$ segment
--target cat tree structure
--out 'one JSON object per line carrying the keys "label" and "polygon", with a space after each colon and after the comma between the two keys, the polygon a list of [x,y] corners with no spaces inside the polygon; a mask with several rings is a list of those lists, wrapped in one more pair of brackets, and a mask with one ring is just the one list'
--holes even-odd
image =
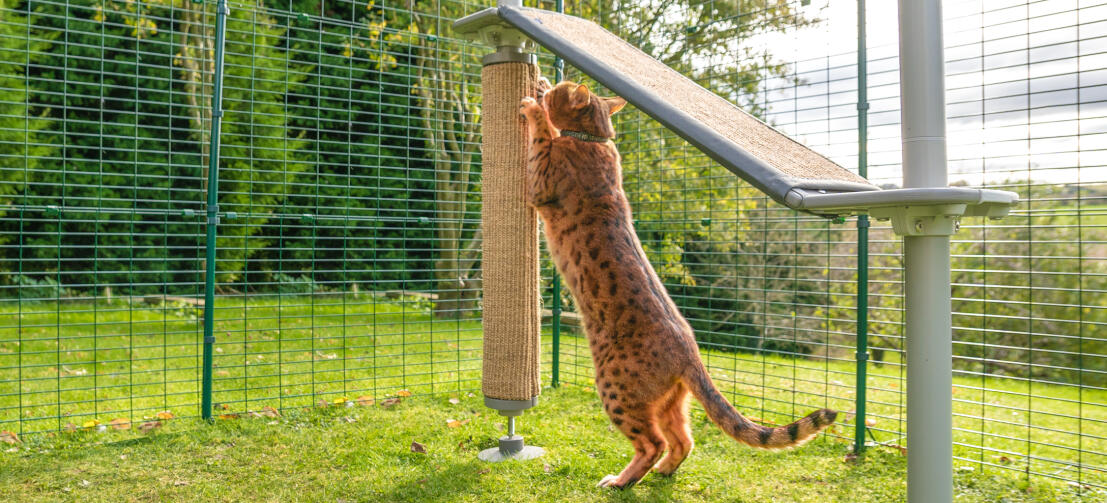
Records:
{"label": "cat tree structure", "polygon": [[[640,109],[777,202],[794,209],[830,217],[864,214],[892,222],[893,230],[905,240],[905,321],[908,381],[908,492],[910,501],[950,501],[952,497],[952,354],[949,243],[963,216],[1003,217],[1018,200],[1017,193],[947,186],[944,110],[944,78],[940,0],[900,0],[900,49],[904,189],[883,190],[769,126],[590,21],[506,2],[455,21],[454,32],[497,48],[484,59],[483,81],[484,217],[484,281],[485,352],[483,388],[487,404],[512,418],[538,401],[538,258],[536,217],[524,202],[525,131],[517,110],[520,99],[534,94],[538,73],[532,53],[537,43]],[[508,457],[522,447],[522,438],[504,437],[498,457]]]}

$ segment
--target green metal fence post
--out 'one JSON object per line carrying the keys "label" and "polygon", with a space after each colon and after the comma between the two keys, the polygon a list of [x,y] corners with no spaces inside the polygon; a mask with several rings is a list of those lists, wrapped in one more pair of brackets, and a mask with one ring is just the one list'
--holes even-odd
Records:
{"label": "green metal fence post", "polygon": [[[560,300],[561,296],[560,287],[560,278],[554,265],[552,285],[552,361],[552,386],[557,387],[559,384],[560,325],[561,307]],[[561,58],[556,58],[555,63],[555,83],[560,82],[563,77],[563,71],[564,63]],[[556,12],[560,13],[564,12],[563,0],[557,0],[555,6]]]}
{"label": "green metal fence post", "polygon": [[[860,215],[857,219],[857,266],[858,270],[857,283],[857,299],[856,312],[857,320],[856,361],[855,432],[854,453],[859,454],[864,451],[866,430],[866,404],[868,345],[867,337],[868,325],[868,233],[870,225],[868,215]],[[858,164],[859,176],[867,178],[867,113],[869,106],[867,99],[867,66],[865,14],[865,0],[857,0],[858,42],[857,71],[858,85]]]}
{"label": "green metal fence post", "polygon": [[219,0],[216,7],[216,33],[214,77],[213,82],[211,131],[207,185],[207,223],[205,260],[204,313],[203,326],[204,330],[203,347],[201,417],[205,420],[212,420],[212,392],[213,356],[215,339],[214,331],[216,252],[217,227],[219,223],[218,209],[218,177],[221,119],[223,114],[222,107],[222,89],[226,20],[229,10],[226,0]]}

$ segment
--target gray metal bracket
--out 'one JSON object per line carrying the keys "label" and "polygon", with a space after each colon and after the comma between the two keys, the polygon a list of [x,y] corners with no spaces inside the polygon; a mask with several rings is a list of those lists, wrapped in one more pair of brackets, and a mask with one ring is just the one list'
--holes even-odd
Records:
{"label": "gray metal bracket", "polygon": [[792,189],[786,197],[790,206],[817,214],[829,216],[844,216],[860,214],[868,214],[877,219],[892,222],[894,231],[901,236],[929,236],[952,235],[960,228],[960,218],[967,216],[979,216],[994,219],[1004,218],[1018,201],[1018,195],[1012,192],[995,190],[958,187],[893,189],[863,192],[831,192],[823,190]]}
{"label": "gray metal bracket", "polygon": [[493,7],[478,12],[457,20],[453,25],[454,32],[463,39],[477,42],[496,48],[496,51],[485,56],[482,61],[485,66],[505,62],[519,62],[536,63],[536,57],[533,53],[538,45],[519,30],[508,24],[499,17],[497,8]]}
{"label": "gray metal bracket", "polygon": [[885,221],[890,219],[895,233],[900,236],[951,236],[960,229],[960,219],[966,213],[967,205],[963,204],[946,204],[942,205],[929,205],[873,208],[869,213],[875,219]]}

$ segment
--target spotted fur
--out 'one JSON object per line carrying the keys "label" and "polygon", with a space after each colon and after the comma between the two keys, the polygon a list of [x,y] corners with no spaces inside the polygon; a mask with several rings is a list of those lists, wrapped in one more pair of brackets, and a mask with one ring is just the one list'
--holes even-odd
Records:
{"label": "spotted fur", "polygon": [[550,89],[548,82],[541,86],[538,98],[524,98],[519,109],[528,123],[527,198],[543,218],[549,249],[580,310],[596,370],[596,388],[612,423],[631,440],[636,454],[621,474],[604,478],[599,485],[622,488],[632,486],[652,468],[665,476],[674,472],[694,447],[688,424],[688,394],[694,395],[703,405],[709,417],[729,435],[748,446],[765,449],[781,449],[800,445],[834,422],[837,412],[823,408],[789,425],[772,429],[756,424],[739,413],[716,388],[701,361],[691,327],[681,315],[648,261],[632,226],[630,206],[622,187],[620,156],[612,141],[596,142],[560,135],[559,130],[572,130],[603,138],[615,138],[610,116],[625,105],[624,99],[595,96],[586,86],[564,82]]}

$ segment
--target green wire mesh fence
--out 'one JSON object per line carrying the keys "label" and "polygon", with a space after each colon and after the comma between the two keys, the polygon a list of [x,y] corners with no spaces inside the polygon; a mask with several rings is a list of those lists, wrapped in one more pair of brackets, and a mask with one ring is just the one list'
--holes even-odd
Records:
{"label": "green wire mesh fence", "polygon": [[[181,0],[117,1],[1,0],[0,13],[0,429],[24,435],[89,428],[115,420],[134,423],[161,413],[199,416],[203,311],[214,314],[213,395],[215,414],[376,401],[400,395],[475,392],[480,380],[480,57],[487,50],[452,38],[449,24],[488,2],[363,2],[304,0],[231,3],[226,33],[214,306],[204,305],[205,197],[212,113],[215,5]],[[954,242],[955,436],[957,468],[1057,478],[1095,491],[1107,488],[1107,345],[1102,334],[1107,323],[1107,159],[1101,146],[1107,120],[1107,40],[1100,20],[1107,4],[956,2],[945,5],[951,181],[1018,191],[1024,203],[1001,223],[969,219]],[[901,449],[905,432],[900,244],[885,224],[874,221],[868,264],[858,266],[858,225],[806,216],[776,205],[642,114],[628,109],[616,123],[637,229],[650,258],[700,339],[705,359],[724,392],[747,414],[778,425],[817,406],[856,411],[858,319],[868,320],[866,443]],[[805,1],[772,3],[707,1],[567,2],[564,10],[600,23],[851,169],[858,166],[857,8],[854,2]],[[868,11],[868,174],[878,185],[900,183],[895,8],[882,2]],[[563,383],[591,386],[591,360],[568,298],[547,287],[546,371]],[[869,273],[869,306],[858,311],[858,267]],[[850,414],[832,436],[848,448],[856,419]],[[543,54],[543,72],[554,74],[553,56]],[[566,79],[588,80],[566,67]]]}

